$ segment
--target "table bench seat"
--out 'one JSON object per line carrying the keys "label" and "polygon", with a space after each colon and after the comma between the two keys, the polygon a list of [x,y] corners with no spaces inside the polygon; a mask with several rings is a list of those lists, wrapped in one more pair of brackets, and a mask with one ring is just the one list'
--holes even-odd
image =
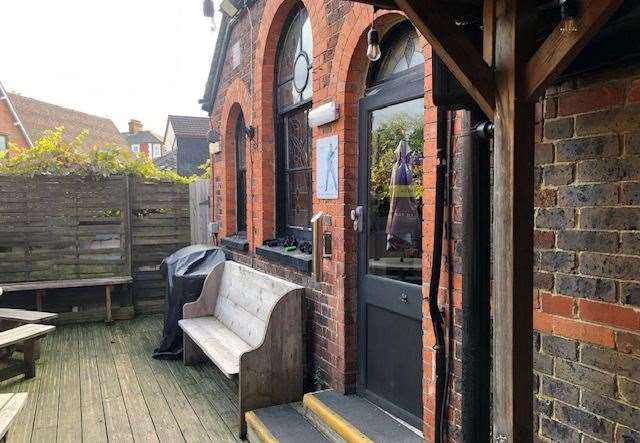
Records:
{"label": "table bench seat", "polygon": [[25,406],[29,394],[22,392],[24,393],[10,393],[0,394],[0,441],[6,441],[7,434],[22,408]]}
{"label": "table bench seat", "polygon": [[36,341],[55,329],[55,326],[38,324],[24,324],[24,325],[0,332],[0,350],[18,344],[22,345],[22,351],[24,356],[23,360],[18,360],[8,359],[0,370],[0,380],[5,380],[16,376],[20,374],[25,374],[25,378],[34,378],[36,369],[35,362],[36,357],[35,350]]}
{"label": "table bench seat", "polygon": [[199,317],[201,318],[186,319],[180,320],[179,324],[183,331],[218,368],[228,377],[238,375],[239,371],[241,355],[253,348],[244,341],[236,334],[217,319],[213,317]]}

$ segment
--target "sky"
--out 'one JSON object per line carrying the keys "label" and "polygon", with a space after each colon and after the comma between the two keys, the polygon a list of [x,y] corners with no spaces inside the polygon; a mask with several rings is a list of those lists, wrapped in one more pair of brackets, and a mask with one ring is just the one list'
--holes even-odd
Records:
{"label": "sky", "polygon": [[[111,118],[121,131],[126,131],[129,119],[134,118],[142,121],[146,130],[150,129],[163,136],[168,114],[206,116],[197,101],[202,97],[215,45],[216,33],[211,31],[211,21],[202,15],[202,0],[2,0],[0,34],[0,80],[8,91],[84,112]],[[221,18],[216,6],[217,22]]]}

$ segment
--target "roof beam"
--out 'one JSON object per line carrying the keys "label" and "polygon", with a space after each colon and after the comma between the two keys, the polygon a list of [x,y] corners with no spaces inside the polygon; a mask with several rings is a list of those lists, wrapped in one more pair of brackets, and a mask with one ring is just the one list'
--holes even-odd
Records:
{"label": "roof beam", "polygon": [[530,59],[527,64],[526,71],[526,88],[529,99],[536,100],[569,65],[597,32],[623,2],[623,0],[579,0],[578,16],[576,20],[578,28],[578,32],[561,32],[559,23]]}
{"label": "roof beam", "polygon": [[467,37],[455,24],[449,15],[444,12],[442,3],[435,0],[395,0],[397,5],[408,17],[420,32],[427,40],[438,55],[456,78],[474,99],[485,114],[492,120],[495,110],[495,97],[493,72]]}

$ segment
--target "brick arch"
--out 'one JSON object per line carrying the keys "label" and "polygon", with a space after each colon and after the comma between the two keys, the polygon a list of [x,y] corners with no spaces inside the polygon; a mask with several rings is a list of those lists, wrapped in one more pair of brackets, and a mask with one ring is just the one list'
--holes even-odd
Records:
{"label": "brick arch", "polygon": [[273,237],[275,233],[275,155],[274,100],[273,102],[275,68],[278,44],[286,21],[290,13],[297,4],[302,3],[309,16],[312,30],[314,59],[313,97],[316,98],[320,88],[316,66],[321,67],[323,54],[326,49],[326,43],[323,38],[327,28],[323,0],[266,0],[256,40],[253,98],[255,107],[252,119],[257,130],[258,151],[257,156],[257,173],[255,179],[255,186],[262,191],[256,194],[256,207],[254,216],[257,221],[255,227],[255,236],[256,244],[261,244],[264,239]]}
{"label": "brick arch", "polygon": [[[235,140],[235,131],[237,120],[241,112],[245,119],[245,124],[250,125],[249,116],[251,105],[248,88],[242,80],[236,79],[226,90],[222,108],[220,132],[222,150],[221,159],[225,169],[217,175],[221,177],[220,184],[221,206],[221,220],[220,233],[222,237],[234,234],[236,230],[236,197]],[[247,230],[249,231],[251,224],[251,208],[247,206]],[[247,168],[247,181],[250,182],[251,168]],[[246,198],[247,204],[249,206],[251,198]],[[250,152],[244,157],[250,160]],[[250,143],[246,143],[247,149],[250,149]]]}
{"label": "brick arch", "polygon": [[[364,92],[369,64],[366,54],[366,35],[371,23],[371,7],[357,3],[345,18],[336,47],[341,49],[336,55],[332,71],[332,89],[328,94],[336,97],[342,114],[334,129],[340,134],[344,151],[345,167],[340,171],[351,192],[345,194],[343,200],[344,208],[342,250],[346,252],[344,259],[346,275],[357,275],[357,239],[349,225],[349,212],[357,203],[358,151],[358,103]],[[424,91],[425,114],[423,183],[424,187],[423,224],[423,253],[426,258],[432,249],[433,225],[428,221],[433,219],[435,195],[435,162],[436,111],[431,98],[431,47],[420,34],[420,41],[425,59],[424,72],[425,76]],[[424,434],[426,440],[432,440],[434,436],[435,408],[435,379],[433,373],[427,369],[436,367],[433,353],[434,337],[430,321],[427,299],[429,283],[425,280],[423,284],[424,301],[423,306],[423,358]],[[345,354],[345,367],[356,367],[357,343],[357,292],[356,285],[347,279],[338,292],[342,294],[338,315],[345,315],[337,320],[342,327],[338,335],[344,340]],[[397,12],[384,11],[377,14],[374,24],[382,36],[401,21],[406,20],[406,16]],[[430,276],[430,259],[423,258],[423,276]]]}

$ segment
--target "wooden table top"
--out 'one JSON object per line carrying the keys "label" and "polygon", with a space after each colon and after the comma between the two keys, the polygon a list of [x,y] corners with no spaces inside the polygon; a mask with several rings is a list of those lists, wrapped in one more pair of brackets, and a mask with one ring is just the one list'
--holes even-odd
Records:
{"label": "wooden table top", "polygon": [[23,323],[38,323],[47,322],[58,317],[57,313],[34,311],[9,308],[0,308],[0,320],[8,320]]}

